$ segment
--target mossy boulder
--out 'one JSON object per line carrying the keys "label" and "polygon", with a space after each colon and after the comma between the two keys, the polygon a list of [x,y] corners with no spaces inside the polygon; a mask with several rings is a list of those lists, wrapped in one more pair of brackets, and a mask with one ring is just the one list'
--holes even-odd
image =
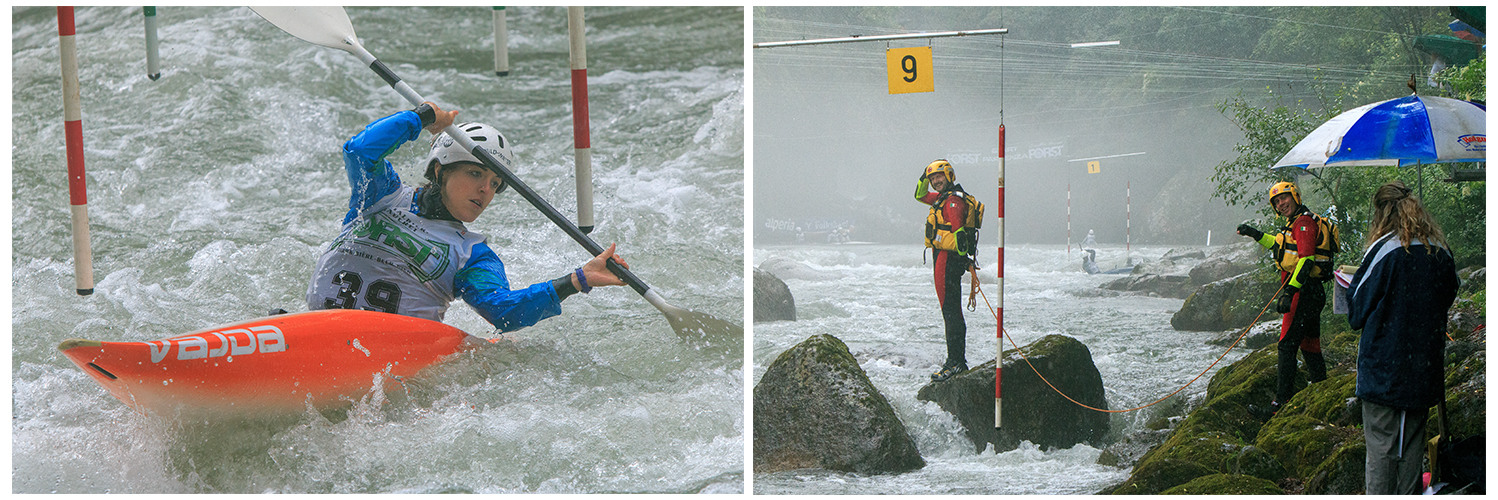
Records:
{"label": "mossy boulder", "polygon": [[763,473],[809,468],[868,474],[902,472],[922,468],[925,464],[914,442],[886,399],[871,383],[844,343],[830,334],[811,337],[779,355],[754,388],[754,471]]}
{"label": "mossy boulder", "polygon": [[796,320],[795,306],[793,297],[787,285],[780,279],[773,274],[755,267],[753,271],[753,321],[757,323],[772,321]]}
{"label": "mossy boulder", "polygon": [[1297,393],[1279,412],[1279,416],[1304,415],[1320,422],[1343,427],[1355,427],[1362,423],[1362,403],[1356,396],[1356,375],[1345,366],[1337,366],[1328,369],[1328,379],[1308,386],[1308,390]]}
{"label": "mossy boulder", "polygon": [[1167,489],[1160,493],[1166,495],[1279,495],[1284,493],[1275,482],[1252,476],[1237,474],[1214,474],[1196,478],[1184,484]]}
{"label": "mossy boulder", "polygon": [[918,390],[917,399],[936,402],[942,409],[954,415],[963,426],[976,451],[982,451],[991,443],[998,452],[1016,449],[1021,441],[1028,441],[1040,447],[1068,448],[1081,443],[1101,447],[1110,425],[1109,414],[1084,408],[1058,394],[1058,390],[1080,403],[1100,409],[1108,409],[1101,377],[1086,346],[1073,338],[1061,335],[1048,335],[1018,350],[1006,351],[1003,362],[1002,389],[1005,400],[1011,402],[1002,408],[1002,429],[994,429],[994,362],[990,361],[945,381],[931,383]]}
{"label": "mossy boulder", "polygon": [[1114,495],[1149,495],[1158,494],[1170,488],[1188,483],[1197,478],[1217,474],[1217,471],[1188,460],[1165,459],[1147,462],[1141,462],[1130,479],[1113,491]]}
{"label": "mossy boulder", "polygon": [[1454,439],[1458,439],[1485,434],[1486,425],[1485,374],[1485,349],[1473,352],[1459,361],[1448,363],[1446,371],[1446,404],[1448,412],[1447,431]]}
{"label": "mossy boulder", "polygon": [[1361,494],[1365,491],[1366,447],[1361,430],[1357,430],[1356,435],[1337,448],[1317,467],[1307,475],[1304,493],[1311,495],[1338,495]]}
{"label": "mossy boulder", "polygon": [[1136,493],[1152,494],[1183,484],[1194,477],[1182,477],[1175,467],[1166,467],[1166,463],[1187,462],[1205,469],[1204,474],[1248,474],[1270,481],[1277,481],[1287,476],[1286,468],[1271,454],[1252,444],[1263,424],[1262,417],[1256,414],[1255,408],[1265,406],[1273,398],[1276,361],[1274,347],[1270,346],[1254,352],[1235,363],[1219,370],[1208,384],[1206,402],[1188,414],[1164,443],[1145,454],[1139,461],[1125,486],[1131,484],[1154,485],[1155,489]]}
{"label": "mossy boulder", "polygon": [[1316,470],[1322,468],[1324,462],[1347,443],[1361,440],[1363,432],[1359,428],[1335,426],[1302,414],[1273,417],[1264,427],[1256,444],[1274,456],[1284,465],[1291,476],[1306,478],[1313,477]]}
{"label": "mossy boulder", "polygon": [[1279,285],[1274,275],[1262,269],[1203,285],[1185,299],[1181,309],[1172,316],[1171,324],[1174,329],[1182,331],[1218,331],[1246,327],[1257,318],[1261,321],[1272,319],[1278,316],[1271,311],[1260,316],[1260,312],[1273,296]]}

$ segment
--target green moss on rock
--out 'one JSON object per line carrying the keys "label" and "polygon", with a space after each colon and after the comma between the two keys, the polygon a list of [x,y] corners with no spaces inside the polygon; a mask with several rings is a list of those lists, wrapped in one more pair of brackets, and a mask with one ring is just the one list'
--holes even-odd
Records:
{"label": "green moss on rock", "polygon": [[1278,495],[1284,493],[1275,482],[1251,476],[1235,474],[1214,474],[1196,478],[1184,484],[1165,490],[1160,494],[1171,495]]}
{"label": "green moss on rock", "polygon": [[1166,459],[1153,461],[1146,463],[1142,461],[1128,481],[1113,491],[1113,494],[1156,494],[1175,486],[1185,484],[1196,478],[1211,475],[1217,472],[1189,460]]}
{"label": "green moss on rock", "polygon": [[1361,430],[1356,428],[1334,426],[1308,416],[1300,415],[1277,416],[1266,424],[1256,443],[1258,447],[1275,456],[1287,469],[1290,475],[1298,477],[1312,477],[1314,472],[1339,448],[1349,441],[1361,438]]}
{"label": "green moss on rock", "polygon": [[1339,495],[1362,494],[1365,488],[1366,445],[1360,430],[1356,435],[1338,447],[1314,470],[1308,474],[1304,493],[1312,495]]}
{"label": "green moss on rock", "polygon": [[1357,374],[1338,369],[1329,373],[1328,379],[1309,386],[1314,390],[1305,390],[1298,393],[1280,411],[1280,415],[1304,415],[1316,420],[1339,426],[1353,426],[1361,423],[1361,403],[1355,396]]}
{"label": "green moss on rock", "polygon": [[924,467],[924,462],[906,429],[882,394],[874,387],[842,341],[829,335],[817,335],[777,356],[754,389],[754,467],[756,472],[771,472],[801,468],[814,468],[870,474],[907,471]]}

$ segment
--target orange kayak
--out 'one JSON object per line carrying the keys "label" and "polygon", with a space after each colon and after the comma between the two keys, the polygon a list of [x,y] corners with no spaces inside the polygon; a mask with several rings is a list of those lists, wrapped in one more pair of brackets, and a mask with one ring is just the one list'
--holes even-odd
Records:
{"label": "orange kayak", "polygon": [[378,379],[387,390],[403,378],[483,340],[440,322],[386,313],[357,310],[322,310],[265,317],[149,342],[105,342],[77,339],[67,340],[58,345],[63,354],[120,401],[142,413],[172,414],[226,412],[241,416],[304,412],[307,405],[320,409],[343,404],[369,393]]}

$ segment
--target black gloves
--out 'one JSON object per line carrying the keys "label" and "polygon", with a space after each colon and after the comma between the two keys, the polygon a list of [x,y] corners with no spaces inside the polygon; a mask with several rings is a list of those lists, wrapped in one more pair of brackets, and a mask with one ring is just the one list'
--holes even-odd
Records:
{"label": "black gloves", "polygon": [[1286,285],[1276,304],[1275,311],[1281,314],[1289,313],[1292,308],[1292,302],[1296,293],[1300,290],[1296,287]]}
{"label": "black gloves", "polygon": [[1237,228],[1237,233],[1241,235],[1249,237],[1256,241],[1262,238],[1263,234],[1262,232],[1246,224],[1240,224]]}

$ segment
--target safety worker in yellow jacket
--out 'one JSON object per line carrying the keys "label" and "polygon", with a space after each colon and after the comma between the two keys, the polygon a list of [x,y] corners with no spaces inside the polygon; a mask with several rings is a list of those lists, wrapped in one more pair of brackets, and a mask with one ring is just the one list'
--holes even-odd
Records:
{"label": "safety worker in yellow jacket", "polygon": [[1292,182],[1280,182],[1271,187],[1269,201],[1274,210],[1290,222],[1279,234],[1268,235],[1246,224],[1238,226],[1237,232],[1252,239],[1273,253],[1283,287],[1275,307],[1283,316],[1278,346],[1278,378],[1275,398],[1269,411],[1273,413],[1294,394],[1294,382],[1297,371],[1296,350],[1303,354],[1310,383],[1326,380],[1326,369],[1320,343],[1320,314],[1326,302],[1324,284],[1331,276],[1333,254],[1337,251],[1336,232],[1327,221],[1309,211],[1303,203],[1299,189]]}
{"label": "safety worker in yellow jacket", "polygon": [[956,182],[954,169],[947,160],[939,159],[932,162],[926,167],[917,184],[914,198],[930,207],[926,225],[925,246],[933,249],[935,287],[945,325],[945,336],[947,347],[947,357],[942,367],[930,376],[933,381],[943,381],[968,369],[965,357],[965,341],[966,327],[961,305],[961,278],[970,265],[974,238],[973,232],[964,226],[967,216],[968,207],[963,190]]}

